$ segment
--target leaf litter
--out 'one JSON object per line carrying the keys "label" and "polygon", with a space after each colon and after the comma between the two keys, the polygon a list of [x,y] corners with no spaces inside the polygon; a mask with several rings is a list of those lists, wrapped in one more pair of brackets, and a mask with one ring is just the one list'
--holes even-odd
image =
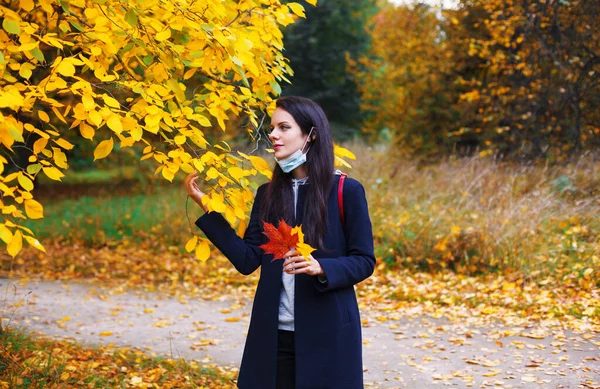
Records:
{"label": "leaf litter", "polygon": [[[472,345],[473,338],[483,337],[491,341],[496,350],[486,351],[463,358],[465,369],[442,374],[431,371],[431,380],[441,382],[463,381],[468,387],[484,376],[481,386],[514,387],[519,382],[545,384],[548,378],[576,374],[581,375],[581,388],[600,388],[599,354],[589,355],[582,360],[590,365],[570,363],[568,352],[590,344],[600,351],[599,290],[583,291],[573,287],[554,288],[555,280],[532,282],[498,274],[490,274],[470,277],[446,271],[430,274],[398,269],[389,272],[381,263],[372,277],[356,287],[365,328],[387,325],[397,341],[416,340],[411,347],[427,351],[434,360],[442,353]],[[203,265],[177,248],[144,247],[116,244],[98,248],[75,247],[47,246],[49,254],[41,257],[32,251],[25,261],[28,266],[18,266],[3,275],[25,279],[64,280],[85,280],[97,286],[94,298],[109,299],[112,294],[131,292],[142,294],[149,291],[186,301],[197,298],[212,301],[234,301],[231,308],[222,310],[223,322],[235,323],[241,319],[234,311],[251,301],[259,274],[243,277],[221,255]],[[413,335],[403,322],[425,317],[435,321],[430,330]],[[498,359],[488,357],[496,352],[509,353],[515,365],[511,371],[498,368]],[[402,362],[421,371],[432,361],[426,358],[416,359],[408,355]],[[549,350],[561,359],[554,361],[518,353],[528,351]],[[219,341],[200,338],[191,347],[217,346]],[[142,314],[152,316],[159,312],[161,308],[146,308]],[[486,369],[474,374],[469,367]],[[444,343],[439,343],[440,335],[447,335]]]}

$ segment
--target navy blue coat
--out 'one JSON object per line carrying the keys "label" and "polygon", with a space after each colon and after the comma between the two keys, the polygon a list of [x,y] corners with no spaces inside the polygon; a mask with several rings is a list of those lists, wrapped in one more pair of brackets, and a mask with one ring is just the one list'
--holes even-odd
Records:
{"label": "navy blue coat", "polygon": [[[327,277],[327,282],[323,283],[313,276],[298,274],[295,279],[295,305],[296,389],[363,389],[362,345],[361,325],[356,296],[353,286],[373,274],[375,263],[372,229],[364,188],[358,181],[348,178],[344,181],[343,198],[346,229],[342,225],[338,204],[337,192],[339,176],[337,174],[328,201],[328,224],[324,242],[326,249],[313,252],[313,257],[319,261]],[[276,368],[279,302],[282,285],[282,260],[272,261],[273,256],[265,254],[258,246],[268,241],[262,230],[262,222],[259,218],[261,200],[266,188],[266,184],[258,189],[248,226],[243,239],[239,238],[221,214],[210,212],[200,217],[195,223],[222,253],[227,257],[240,273],[247,275],[262,267],[253,305],[251,319],[238,380],[238,387],[242,389],[276,389]],[[297,209],[302,210],[306,201],[305,186],[301,184],[299,188]],[[297,225],[302,223],[302,212],[298,212]]]}

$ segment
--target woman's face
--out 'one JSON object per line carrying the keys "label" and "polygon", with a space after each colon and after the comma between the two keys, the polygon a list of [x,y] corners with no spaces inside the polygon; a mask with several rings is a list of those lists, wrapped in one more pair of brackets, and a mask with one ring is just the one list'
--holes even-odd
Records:
{"label": "woman's face", "polygon": [[289,113],[281,108],[277,108],[274,112],[271,118],[271,122],[269,138],[273,144],[274,156],[278,159],[284,159],[303,147],[308,135],[303,133],[300,127]]}

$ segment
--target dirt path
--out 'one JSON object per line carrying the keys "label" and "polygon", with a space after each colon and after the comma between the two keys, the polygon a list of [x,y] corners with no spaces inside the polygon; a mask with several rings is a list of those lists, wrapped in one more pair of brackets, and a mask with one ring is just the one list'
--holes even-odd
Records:
{"label": "dirt path", "polygon": [[[600,388],[600,334],[583,330],[578,333],[549,328],[542,323],[531,329],[474,325],[468,319],[458,322],[399,312],[398,320],[378,320],[377,311],[364,310],[365,325],[363,329],[365,382],[366,388],[425,388],[438,387],[467,388]],[[157,294],[106,289],[86,284],[53,282],[17,282],[0,278],[0,317],[12,325],[58,337],[67,337],[85,344],[113,344],[137,347],[152,353],[235,366],[239,365],[249,321],[251,302],[229,298],[221,301],[186,300],[162,297]]]}

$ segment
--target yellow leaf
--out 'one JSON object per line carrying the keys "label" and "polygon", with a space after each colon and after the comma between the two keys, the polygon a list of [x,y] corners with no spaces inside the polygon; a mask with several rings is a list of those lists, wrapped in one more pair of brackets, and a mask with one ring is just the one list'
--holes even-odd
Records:
{"label": "yellow leaf", "polygon": [[229,317],[224,320],[227,322],[238,322],[242,319],[238,317]]}
{"label": "yellow leaf", "polygon": [[504,292],[505,292],[516,289],[515,288],[516,286],[517,285],[513,282],[509,283],[504,283],[502,288]]}
{"label": "yellow leaf", "polygon": [[0,239],[6,243],[6,244],[10,243],[13,238],[13,234],[12,233],[4,224],[0,224]]}
{"label": "yellow leaf", "polygon": [[315,249],[308,244],[306,243],[297,243],[296,248],[304,258],[308,261],[310,261],[309,257],[314,250],[315,252]]}
{"label": "yellow leaf", "polygon": [[175,136],[174,140],[177,145],[181,145],[185,143],[186,141],[186,136],[182,135],[178,135],[176,136]]}
{"label": "yellow leaf", "polygon": [[51,166],[49,167],[44,167],[42,168],[47,177],[54,180],[61,181],[60,177],[61,179],[65,175],[58,169],[55,167]]}
{"label": "yellow leaf", "polygon": [[25,209],[27,216],[31,219],[38,219],[43,218],[43,207],[40,203],[35,200],[31,199],[27,199],[24,201],[25,205]]}
{"label": "yellow leaf", "polygon": [[306,0],[306,2],[314,6],[318,5],[317,4],[317,0]]}
{"label": "yellow leaf", "polygon": [[98,159],[100,159],[104,158],[110,154],[113,149],[114,143],[112,137],[107,140],[102,141],[96,148],[94,151],[94,161]]}
{"label": "yellow leaf", "polygon": [[156,33],[155,39],[160,42],[169,39],[171,36],[171,30],[168,26],[166,29],[161,32],[157,34]]}
{"label": "yellow leaf", "polygon": [[247,228],[247,222],[244,220],[240,220],[238,227],[236,231],[236,232],[238,236],[243,238],[244,235]]}
{"label": "yellow leaf", "polygon": [[213,193],[210,198],[209,203],[213,210],[216,212],[222,213],[226,211],[226,206],[224,202],[224,198],[222,194],[220,193],[213,194],[215,193]]}
{"label": "yellow leaf", "polygon": [[488,372],[483,374],[483,376],[488,377],[492,377],[497,375],[503,371],[499,369],[492,369],[492,370]]}
{"label": "yellow leaf", "polygon": [[263,175],[270,179],[272,178],[272,172],[268,164],[263,158],[255,156],[248,156],[248,158],[252,164],[254,168],[260,172]]}
{"label": "yellow leaf", "polygon": [[36,154],[36,155],[42,151],[46,146],[48,142],[48,140],[44,138],[39,138],[39,139],[35,141],[33,146],[34,154]]}
{"label": "yellow leaf", "polygon": [[213,167],[212,167],[207,171],[206,176],[210,179],[214,179],[218,177],[219,175],[218,171]]}
{"label": "yellow leaf", "polygon": [[195,249],[198,241],[198,236],[194,236],[190,239],[189,239],[185,246],[186,251],[190,253]]}
{"label": "yellow leaf", "polygon": [[95,134],[95,130],[92,127],[87,124],[83,122],[81,122],[79,126],[80,132],[82,136],[83,137],[92,141]]}
{"label": "yellow leaf", "polygon": [[208,242],[205,240],[201,240],[197,247],[195,252],[196,258],[203,262],[206,262],[210,255],[210,248]]}
{"label": "yellow leaf", "polygon": [[102,97],[106,105],[113,108],[119,108],[120,106],[118,101],[112,97],[106,94],[103,94]]}
{"label": "yellow leaf", "polygon": [[30,191],[34,188],[34,185],[31,179],[28,178],[23,172],[19,172],[18,179],[19,184],[20,184],[25,190]]}
{"label": "yellow leaf", "polygon": [[356,156],[349,150],[343,147],[336,145],[334,145],[334,155],[335,155],[341,158],[348,158],[354,160],[356,160]]}
{"label": "yellow leaf", "polygon": [[67,141],[61,138],[59,138],[53,141],[61,147],[67,150],[71,150],[74,146],[74,145]]}
{"label": "yellow leaf", "polygon": [[33,247],[43,252],[46,252],[45,248],[43,246],[38,240],[33,237],[26,235],[24,235],[25,238],[28,243]]}
{"label": "yellow leaf", "polygon": [[136,141],[138,141],[142,139],[143,133],[143,129],[139,126],[136,124],[130,131],[131,137]]}
{"label": "yellow leaf", "polygon": [[20,5],[23,10],[27,12],[31,11],[34,7],[34,5],[33,0],[20,0]]}
{"label": "yellow leaf", "polygon": [[186,80],[192,77],[197,70],[196,68],[192,68],[187,71],[186,72],[183,77]]}
{"label": "yellow leaf", "polygon": [[72,77],[75,73],[75,68],[73,64],[70,61],[66,60],[62,60],[59,64],[56,69],[57,72],[64,76]]}
{"label": "yellow leaf", "polygon": [[66,120],[57,108],[53,106],[51,109],[55,114],[58,119],[64,123],[67,124],[67,122]]}
{"label": "yellow leaf", "polygon": [[229,175],[238,181],[244,176],[244,172],[241,168],[237,167],[230,167],[228,170]]}
{"label": "yellow leaf", "polygon": [[95,108],[96,105],[94,100],[92,96],[88,95],[83,95],[82,98],[82,102],[84,107],[86,111],[90,111]]}
{"label": "yellow leaf", "polygon": [[39,110],[38,111],[38,116],[40,119],[41,120],[47,123],[51,120],[50,119],[48,115],[45,111]]}
{"label": "yellow leaf", "polygon": [[62,318],[58,320],[57,319],[57,323],[63,323],[67,322],[71,320],[71,317],[70,316],[66,316]]}
{"label": "yellow leaf", "polygon": [[91,111],[89,114],[89,119],[91,120],[92,124],[96,125],[98,128],[101,124],[102,122],[102,117],[99,112],[95,111]]}
{"label": "yellow leaf", "polygon": [[30,64],[23,64],[20,69],[19,71],[19,75],[23,78],[28,80],[31,77],[32,73],[32,68],[29,66],[24,66]]}
{"label": "yellow leaf", "polygon": [[14,258],[20,251],[22,248],[22,236],[21,231],[17,230],[14,235],[9,244],[8,242],[7,249],[7,250],[10,256]]}
{"label": "yellow leaf", "polygon": [[301,5],[297,3],[289,3],[288,6],[292,11],[295,14],[301,17],[305,18],[304,7]]}
{"label": "yellow leaf", "polygon": [[104,331],[99,333],[99,336],[106,337],[108,336],[112,336],[114,334],[110,331]]}
{"label": "yellow leaf", "polygon": [[67,156],[62,151],[62,150],[56,147],[51,148],[54,152],[54,162],[59,168],[66,169],[70,166],[68,165],[67,164]]}
{"label": "yellow leaf", "polygon": [[122,124],[121,120],[119,116],[115,114],[112,114],[107,121],[107,124],[110,129],[117,133],[121,133],[123,130]]}
{"label": "yellow leaf", "polygon": [[173,182],[172,181],[174,177],[174,172],[169,169],[165,167],[165,168],[162,169],[161,172],[164,178],[171,182]]}

